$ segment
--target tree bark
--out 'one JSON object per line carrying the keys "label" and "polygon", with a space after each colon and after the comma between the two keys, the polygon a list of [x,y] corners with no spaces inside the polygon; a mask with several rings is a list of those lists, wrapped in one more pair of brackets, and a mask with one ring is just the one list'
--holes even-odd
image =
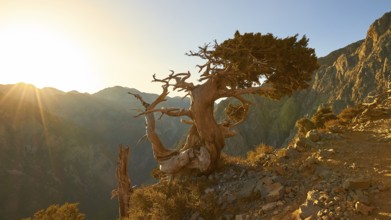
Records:
{"label": "tree bark", "polygon": [[118,185],[117,189],[112,192],[112,198],[116,196],[118,196],[119,209],[119,215],[120,219],[124,219],[128,217],[128,214],[130,206],[130,196],[132,191],[130,177],[129,179],[128,170],[129,146],[125,148],[123,148],[121,144],[119,147],[119,154],[116,172],[116,176],[118,184]]}
{"label": "tree bark", "polygon": [[190,91],[191,101],[190,111],[192,112],[193,120],[197,131],[199,136],[210,155],[211,162],[208,171],[213,170],[216,164],[220,157],[221,151],[224,146],[224,142],[225,138],[222,130],[219,124],[215,121],[214,114],[214,103],[217,98],[218,100],[218,89],[216,80],[212,78],[205,83],[196,87]]}

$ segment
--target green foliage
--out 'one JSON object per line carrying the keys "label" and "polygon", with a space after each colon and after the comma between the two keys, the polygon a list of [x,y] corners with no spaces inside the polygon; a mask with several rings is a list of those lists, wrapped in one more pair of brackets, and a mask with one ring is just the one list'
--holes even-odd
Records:
{"label": "green foliage", "polygon": [[81,213],[80,212],[78,208],[78,203],[64,203],[66,204],[60,206],[58,205],[52,205],[45,210],[41,210],[35,213],[33,217],[34,218],[27,218],[23,220],[84,220],[85,218],[85,214]]}
{"label": "green foliage", "polygon": [[318,68],[317,60],[314,49],[308,47],[308,40],[305,36],[298,40],[298,35],[282,39],[276,37],[271,34],[262,35],[261,33],[249,33],[241,34],[237,31],[232,39],[228,39],[221,44],[215,46],[215,50],[210,55],[215,65],[222,66],[229,69],[226,76],[222,79],[226,85],[232,88],[246,88],[251,87],[255,84],[259,85],[264,78],[269,82],[273,83],[278,92],[276,95],[290,95],[292,91],[307,88],[313,71]]}
{"label": "green foliage", "polygon": [[325,127],[325,123],[328,121],[337,119],[332,110],[330,107],[322,107],[324,108],[319,108],[315,114],[311,117],[311,120],[317,128],[323,128]]}

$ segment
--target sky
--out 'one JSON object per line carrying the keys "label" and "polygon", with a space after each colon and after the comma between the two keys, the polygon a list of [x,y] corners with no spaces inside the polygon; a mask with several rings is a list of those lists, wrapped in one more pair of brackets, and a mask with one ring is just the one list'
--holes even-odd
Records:
{"label": "sky", "polygon": [[315,0],[201,0],[193,1],[177,0],[17,0],[0,0],[0,84],[12,84],[20,82],[30,83],[40,88],[53,87],[65,91],[76,90],[80,92],[94,93],[107,87],[120,86],[135,88],[144,92],[161,93],[161,84],[151,82],[154,72],[162,79],[173,70],[177,72],[191,72],[193,80],[197,79],[198,73],[195,66],[203,62],[198,59],[184,54],[191,50],[196,51],[198,47],[214,41],[221,42],[232,37],[236,29],[242,33],[250,32],[271,33],[281,38],[298,34],[309,38],[309,46],[314,48],[318,57],[322,57],[333,51],[365,38],[369,26],[386,12],[391,11],[391,0],[329,0],[325,1]]}

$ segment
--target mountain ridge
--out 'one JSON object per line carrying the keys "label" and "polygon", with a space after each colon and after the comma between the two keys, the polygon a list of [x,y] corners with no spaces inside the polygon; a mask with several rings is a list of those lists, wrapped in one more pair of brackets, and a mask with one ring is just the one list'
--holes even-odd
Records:
{"label": "mountain ridge", "polygon": [[[130,173],[133,184],[142,184],[154,182],[149,173],[156,166],[149,143],[143,141],[137,145],[138,140],[145,135],[144,122],[142,118],[133,119],[134,109],[142,108],[139,102],[127,94],[128,90],[140,93],[148,102],[158,96],[119,86],[107,88],[92,94],[74,91],[65,92],[52,88],[39,89],[27,84],[14,85],[0,85],[0,111],[6,112],[0,115],[0,155],[7,155],[2,157],[0,171],[1,179],[8,179],[7,190],[0,192],[3,198],[12,198],[9,204],[0,204],[0,217],[11,219],[22,217],[59,200],[31,193],[30,205],[24,200],[23,193],[28,191],[28,185],[12,185],[12,180],[22,173],[32,176],[36,174],[43,180],[50,179],[50,185],[25,181],[37,187],[37,192],[47,195],[53,192],[67,192],[71,198],[80,198],[82,212],[85,209],[88,216],[98,220],[100,216],[116,216],[115,202],[108,202],[103,205],[98,202],[108,199],[111,189],[115,187],[114,179],[117,156],[117,145],[122,144],[131,144]],[[337,113],[349,106],[372,100],[374,96],[389,88],[391,69],[391,33],[390,22],[391,12],[376,20],[370,27],[366,38],[351,44],[319,59],[320,69],[314,73],[310,88],[278,100],[271,100],[263,97],[251,96],[246,97],[255,104],[250,110],[248,119],[237,128],[237,136],[226,141],[226,153],[243,156],[258,146],[264,144],[279,148],[289,144],[296,134],[295,123],[300,117],[309,117],[320,107],[329,106]],[[163,117],[158,123],[158,132],[167,146],[174,146],[183,136],[188,127],[180,123],[178,118]],[[37,159],[25,160],[25,155],[35,148],[27,142],[36,143],[43,149],[47,148],[46,138],[48,134],[51,138],[51,147],[58,150],[55,162],[59,164],[55,169],[37,162],[39,158],[47,164],[51,164],[50,151],[43,151],[42,155],[36,154]],[[182,101],[179,97],[170,98],[162,106],[189,107],[189,99]],[[222,100],[216,107],[216,118],[222,121],[224,108],[231,100]],[[93,204],[88,204],[88,198],[76,197],[90,191],[100,194]],[[44,117],[52,127],[48,130],[43,125]],[[14,198],[11,192],[17,192],[19,188],[24,190]],[[67,185],[77,188],[75,194]],[[90,190],[94,181],[98,186]],[[60,188],[56,183],[63,181]]]}

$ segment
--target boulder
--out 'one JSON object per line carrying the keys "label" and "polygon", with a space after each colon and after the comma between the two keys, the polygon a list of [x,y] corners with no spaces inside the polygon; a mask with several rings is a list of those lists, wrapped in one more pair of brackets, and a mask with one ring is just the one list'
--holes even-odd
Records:
{"label": "boulder", "polygon": [[349,178],[345,180],[343,184],[343,188],[346,190],[364,189],[368,189],[371,185],[371,181],[368,179],[361,177],[357,177],[359,178]]}
{"label": "boulder", "polygon": [[314,201],[318,201],[318,199],[320,196],[320,195],[319,191],[313,190],[312,190],[307,193],[307,197],[305,202],[299,207],[299,214],[301,219],[305,219],[310,217],[314,217],[318,215],[316,214],[322,209],[314,203],[316,202]]}
{"label": "boulder", "polygon": [[312,129],[314,130],[311,130],[307,132],[305,137],[313,142],[317,142],[320,141],[320,136],[317,130],[316,129]]}
{"label": "boulder", "polygon": [[355,209],[357,212],[367,216],[368,215],[373,211],[374,207],[369,206],[364,204],[365,203],[357,202],[355,204]]}
{"label": "boulder", "polygon": [[272,202],[268,203],[262,206],[261,209],[262,211],[267,212],[268,212],[276,208],[277,204],[276,202]]}
{"label": "boulder", "polygon": [[294,145],[294,149],[295,149],[300,152],[303,152],[307,150],[307,149],[314,148],[317,146],[315,142],[312,141],[308,138],[299,137]]}

